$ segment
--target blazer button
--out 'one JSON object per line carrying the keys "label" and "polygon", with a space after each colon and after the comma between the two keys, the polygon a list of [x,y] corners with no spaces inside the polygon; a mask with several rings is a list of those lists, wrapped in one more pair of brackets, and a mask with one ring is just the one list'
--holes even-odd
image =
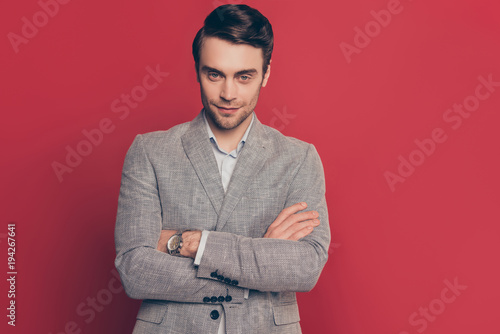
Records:
{"label": "blazer button", "polygon": [[231,284],[231,279],[229,278],[225,278],[224,281],[226,284]]}
{"label": "blazer button", "polygon": [[232,298],[230,295],[227,295],[225,298],[226,302],[231,302]]}
{"label": "blazer button", "polygon": [[236,280],[232,280],[231,284],[236,286],[237,285],[240,283]]}
{"label": "blazer button", "polygon": [[210,315],[211,319],[215,320],[219,318],[219,312],[216,310],[212,310],[214,311],[211,311]]}
{"label": "blazer button", "polygon": [[209,303],[211,300],[211,298],[209,297],[204,297],[203,300],[204,303]]}
{"label": "blazer button", "polygon": [[218,280],[223,281],[224,280],[224,276],[222,275],[218,275],[217,278]]}
{"label": "blazer button", "polygon": [[210,300],[212,303],[216,303],[218,300],[219,299],[215,296],[212,296]]}

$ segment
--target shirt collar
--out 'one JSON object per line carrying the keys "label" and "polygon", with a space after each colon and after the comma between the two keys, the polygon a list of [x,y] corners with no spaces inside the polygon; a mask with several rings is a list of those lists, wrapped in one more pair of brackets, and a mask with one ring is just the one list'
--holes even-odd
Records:
{"label": "shirt collar", "polygon": [[[206,118],[205,111],[205,109],[203,109],[203,116],[207,130],[209,137],[209,138],[216,146],[218,150],[226,154],[230,154],[234,152],[234,151],[229,153],[220,148],[217,142],[216,138],[211,129]],[[252,119],[237,147],[235,154],[237,156],[241,150],[243,146],[243,145],[247,140],[248,135],[251,128],[254,122],[255,116],[254,112],[252,112]]]}

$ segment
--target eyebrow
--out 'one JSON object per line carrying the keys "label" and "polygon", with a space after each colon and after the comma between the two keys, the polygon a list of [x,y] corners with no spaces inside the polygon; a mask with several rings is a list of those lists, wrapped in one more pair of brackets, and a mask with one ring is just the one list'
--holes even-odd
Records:
{"label": "eyebrow", "polygon": [[[237,76],[248,74],[253,74],[257,73],[257,70],[253,68],[249,69],[240,70],[234,74]],[[203,65],[201,69],[202,72],[215,72],[217,73],[225,76],[225,74],[221,71],[211,67]]]}

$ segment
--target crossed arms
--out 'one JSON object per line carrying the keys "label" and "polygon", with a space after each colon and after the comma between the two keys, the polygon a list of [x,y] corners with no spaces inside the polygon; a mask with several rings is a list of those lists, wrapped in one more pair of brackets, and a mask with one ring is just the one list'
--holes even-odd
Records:
{"label": "crossed arms", "polygon": [[[115,262],[127,294],[134,299],[156,299],[173,301],[203,303],[203,297],[228,293],[232,296],[234,303],[242,302],[244,288],[266,291],[309,291],[314,287],[327,259],[330,234],[325,197],[325,189],[322,165],[316,150],[310,145],[290,185],[284,209],[270,226],[262,238],[252,238],[225,232],[211,231],[208,236],[204,252],[199,266],[194,266],[192,257],[196,254],[200,231],[184,236],[189,240],[181,253],[184,257],[173,257],[159,250],[173,230],[162,230],[162,213],[155,169],[148,158],[144,144],[140,137],[135,140],[126,156],[122,177],[115,234],[117,254]],[[209,275],[215,270],[239,282],[238,286],[226,284],[217,280]],[[298,212],[304,209],[302,202],[307,203],[308,211]]]}
{"label": "crossed arms", "polygon": [[[307,208],[307,203],[301,202],[284,209],[278,216],[274,222],[268,228],[263,238],[267,238],[297,241],[302,238],[310,234],[320,223],[318,216],[318,212],[312,211],[298,212]],[[180,251],[180,255],[186,257],[195,259],[201,239],[201,231],[187,231],[182,233],[183,241],[183,245]],[[156,249],[167,254],[167,243],[169,238],[175,234],[178,230],[162,230],[160,236]]]}

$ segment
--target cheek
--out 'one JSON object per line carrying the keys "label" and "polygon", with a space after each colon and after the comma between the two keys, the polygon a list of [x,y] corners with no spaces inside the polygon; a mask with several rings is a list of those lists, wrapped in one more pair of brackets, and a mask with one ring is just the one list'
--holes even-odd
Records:
{"label": "cheek", "polygon": [[258,98],[259,92],[258,88],[253,85],[251,86],[246,86],[241,89],[240,90],[239,95],[240,99],[244,101],[248,104],[251,104],[255,102]]}
{"label": "cheek", "polygon": [[202,90],[202,94],[208,99],[210,100],[218,97],[218,90],[217,86],[213,84],[209,84],[205,83],[204,85],[203,83],[201,90]]}

